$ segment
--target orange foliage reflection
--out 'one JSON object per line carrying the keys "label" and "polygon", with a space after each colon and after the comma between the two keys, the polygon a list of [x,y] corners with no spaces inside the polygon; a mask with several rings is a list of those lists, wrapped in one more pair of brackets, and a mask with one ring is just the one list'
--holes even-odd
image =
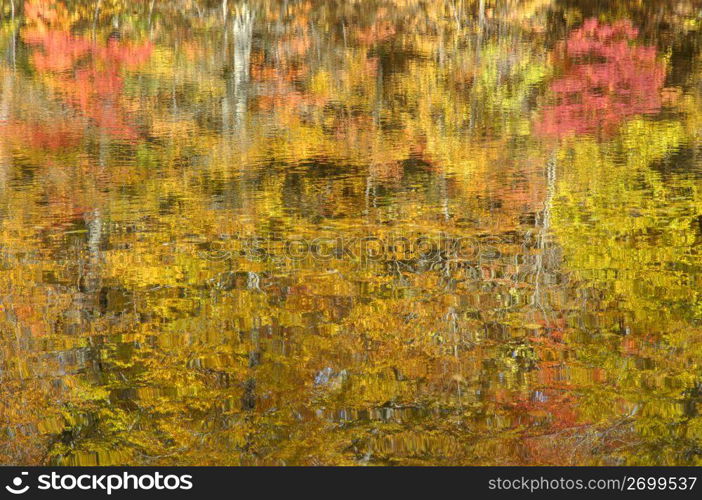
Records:
{"label": "orange foliage reflection", "polygon": [[148,60],[152,51],[151,42],[133,43],[111,38],[107,43],[99,43],[85,36],[76,36],[71,33],[62,14],[66,8],[52,0],[43,1],[29,0],[24,4],[28,27],[23,34],[23,41],[36,49],[30,58],[37,72],[50,76],[49,84],[70,106],[78,110],[96,126],[114,138],[125,140],[135,140],[138,136],[137,130],[127,117],[121,101],[124,88],[123,70],[136,68]]}

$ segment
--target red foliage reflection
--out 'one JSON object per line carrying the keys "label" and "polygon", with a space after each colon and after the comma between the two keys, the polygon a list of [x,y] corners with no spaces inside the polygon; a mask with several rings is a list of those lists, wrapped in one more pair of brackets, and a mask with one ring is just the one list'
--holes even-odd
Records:
{"label": "red foliage reflection", "polygon": [[153,48],[149,42],[137,44],[112,39],[105,43],[98,43],[85,36],[74,35],[56,19],[61,11],[53,2],[38,2],[26,1],[25,11],[30,27],[23,31],[23,40],[35,49],[31,57],[35,70],[49,77],[47,81],[69,105],[79,111],[96,126],[114,138],[133,141],[139,134],[127,118],[128,113],[124,108],[122,97],[124,85],[123,70],[135,67],[147,61]]}
{"label": "red foliage reflection", "polygon": [[555,104],[545,107],[537,131],[543,135],[560,137],[571,134],[597,133],[605,135],[612,133],[625,118],[633,115],[657,112],[661,106],[661,91],[665,77],[665,64],[657,59],[656,47],[635,45],[631,42],[638,36],[638,30],[628,21],[620,21],[613,24],[600,24],[595,18],[584,22],[581,28],[572,32],[566,41],[562,42],[556,51],[565,69],[563,76],[552,83],[550,89],[555,96]]}

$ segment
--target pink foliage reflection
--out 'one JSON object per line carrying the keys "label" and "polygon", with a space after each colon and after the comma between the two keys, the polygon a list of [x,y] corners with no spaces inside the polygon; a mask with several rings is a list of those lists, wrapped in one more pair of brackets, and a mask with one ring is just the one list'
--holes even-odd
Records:
{"label": "pink foliage reflection", "polygon": [[573,134],[610,134],[626,118],[633,115],[657,112],[661,106],[661,91],[665,78],[665,63],[657,59],[656,47],[632,44],[639,32],[627,19],[613,24],[601,24],[595,19],[589,19],[555,50],[565,70],[563,76],[552,83],[550,89],[555,97],[555,103],[544,108],[536,130],[542,135],[560,137]]}

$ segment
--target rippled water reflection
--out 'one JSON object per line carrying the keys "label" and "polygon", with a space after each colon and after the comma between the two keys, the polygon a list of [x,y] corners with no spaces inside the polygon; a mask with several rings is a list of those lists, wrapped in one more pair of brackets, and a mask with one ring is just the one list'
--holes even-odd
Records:
{"label": "rippled water reflection", "polygon": [[0,462],[31,464],[702,464],[702,255],[702,220],[699,2],[548,0],[348,1],[126,1],[4,0],[0,40]]}

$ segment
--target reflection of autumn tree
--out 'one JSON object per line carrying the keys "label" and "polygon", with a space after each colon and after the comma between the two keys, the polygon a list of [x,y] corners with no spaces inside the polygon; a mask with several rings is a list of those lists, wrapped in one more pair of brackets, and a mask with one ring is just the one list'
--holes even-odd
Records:
{"label": "reflection of autumn tree", "polygon": [[[610,417],[613,421],[628,415],[626,429],[643,442],[637,449],[622,448],[621,454],[626,461],[666,464],[698,459],[702,423],[692,407],[698,399],[702,372],[695,358],[700,350],[699,333],[700,301],[695,284],[700,263],[694,248],[699,230],[696,222],[702,210],[695,180],[682,173],[664,179],[656,165],[675,155],[689,139],[685,127],[672,121],[649,122],[635,118],[625,124],[613,142],[600,145],[588,140],[565,144],[559,155],[564,168],[554,209],[554,223],[567,266],[573,270],[584,308],[603,294],[612,301],[601,321],[591,323],[586,336],[576,341],[580,365],[602,367],[602,386],[583,386],[581,390],[603,407],[615,409]],[[669,200],[663,207],[655,199]]]}
{"label": "reflection of autumn tree", "polygon": [[564,66],[564,74],[550,84],[556,103],[545,106],[539,129],[544,134],[559,136],[569,134],[598,133],[611,133],[625,117],[645,113],[654,113],[661,108],[661,90],[665,77],[665,66],[659,59],[655,48],[632,44],[638,32],[629,21],[620,21],[613,24],[601,24],[595,18],[584,22],[582,27],[572,32],[556,51],[556,64]]}
{"label": "reflection of autumn tree", "polygon": [[[637,32],[627,20],[604,25],[592,19],[569,35],[557,50],[565,54],[563,74],[549,86],[556,102],[547,106],[537,127],[545,135],[570,138],[561,141],[553,158],[559,166],[551,210],[555,241],[563,251],[564,266],[572,272],[573,286],[580,290],[572,305],[561,309],[564,319],[563,340],[576,357],[569,369],[597,374],[592,380],[569,380],[568,398],[577,395],[579,424],[590,423],[576,434],[577,440],[608,449],[613,463],[649,463],[668,464],[691,460],[699,446],[699,420],[688,409],[697,396],[701,373],[686,353],[679,352],[674,363],[664,360],[684,341],[692,353],[700,350],[695,339],[697,298],[678,271],[669,272],[667,262],[685,262],[695,266],[688,256],[689,225],[698,204],[695,194],[680,203],[694,212],[672,221],[654,206],[656,197],[668,198],[667,191],[676,191],[690,185],[688,179],[677,177],[664,184],[652,166],[673,154],[687,142],[685,129],[694,129],[696,110],[689,114],[687,127],[672,121],[647,121],[637,116],[656,112],[671,101],[662,92],[666,69],[654,47],[644,47],[636,43]],[[605,297],[617,306],[605,306],[605,313],[592,322],[581,315]],[[544,457],[558,451],[548,446],[548,439],[530,439],[534,455]],[[645,381],[650,371],[642,365],[651,364],[657,374],[676,381],[669,385]],[[530,403],[532,408],[544,408],[553,395],[545,392],[544,401]],[[666,213],[678,213],[668,202],[661,210]],[[658,248],[661,237],[667,241],[665,250]],[[569,433],[559,432],[560,440],[569,440]],[[563,382],[552,384],[545,387],[563,388]],[[657,226],[665,219],[665,229]]]}
{"label": "reflection of autumn tree", "polygon": [[124,83],[123,72],[144,62],[148,59],[152,49],[149,43],[132,44],[112,37],[104,44],[97,43],[89,37],[73,35],[61,21],[67,16],[64,5],[58,2],[28,0],[25,6],[25,14],[28,24],[23,33],[23,41],[35,49],[31,57],[34,68],[45,77],[46,84],[70,105],[79,111],[96,126],[115,138],[134,140],[138,136],[135,126],[128,118],[122,103]]}
{"label": "reflection of autumn tree", "polygon": [[[590,20],[568,40],[566,51],[573,60],[571,69],[551,86],[561,102],[545,111],[541,129],[546,134],[575,136],[561,142],[556,156],[561,168],[552,210],[556,241],[563,250],[566,267],[572,271],[581,304],[565,316],[569,324],[605,296],[603,315],[579,330],[567,328],[565,338],[578,355],[571,368],[599,367],[597,383],[584,383],[575,389],[580,395],[581,415],[605,425],[603,445],[611,447],[613,460],[628,463],[668,464],[699,461],[701,423],[693,407],[698,399],[702,372],[694,359],[699,351],[699,302],[694,284],[699,261],[694,250],[700,202],[694,180],[684,173],[689,160],[679,159],[694,135],[699,113],[697,99],[689,99],[679,108],[685,120],[647,120],[638,115],[656,112],[673,99],[661,92],[665,74],[654,48],[631,44],[636,33],[627,21],[605,26]],[[677,161],[680,172],[665,174],[661,166]],[[603,132],[599,141],[576,134]]]}

